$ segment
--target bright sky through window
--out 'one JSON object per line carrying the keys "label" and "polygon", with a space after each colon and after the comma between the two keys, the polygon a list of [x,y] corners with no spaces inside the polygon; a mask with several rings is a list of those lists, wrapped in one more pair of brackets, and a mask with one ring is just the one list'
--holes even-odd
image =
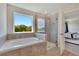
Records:
{"label": "bright sky through window", "polygon": [[15,29],[14,27],[16,33],[17,32],[32,32],[32,30],[33,24],[32,26],[33,22],[33,16],[28,15],[19,13],[14,12],[14,25]]}
{"label": "bright sky through window", "polygon": [[40,32],[44,32],[45,30],[45,19],[42,18],[38,18],[37,23],[38,24],[37,27],[38,30],[36,31]]}
{"label": "bright sky through window", "polygon": [[17,13],[15,13],[14,16],[14,21],[15,25],[21,25],[22,24],[23,25],[32,26],[32,21],[33,17],[32,16],[24,15]]}
{"label": "bright sky through window", "polygon": [[38,19],[38,28],[44,28],[45,27],[45,23],[44,19]]}

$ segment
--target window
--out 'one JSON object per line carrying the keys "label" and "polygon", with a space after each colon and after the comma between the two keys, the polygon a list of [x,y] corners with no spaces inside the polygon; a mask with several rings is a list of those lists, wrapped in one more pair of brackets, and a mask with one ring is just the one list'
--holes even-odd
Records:
{"label": "window", "polygon": [[32,27],[33,29],[32,23],[33,25],[33,16],[28,15],[15,12],[14,11],[13,17],[14,15],[14,32],[32,32],[33,31]]}
{"label": "window", "polygon": [[45,19],[43,18],[38,18],[37,23],[37,32],[45,32]]}

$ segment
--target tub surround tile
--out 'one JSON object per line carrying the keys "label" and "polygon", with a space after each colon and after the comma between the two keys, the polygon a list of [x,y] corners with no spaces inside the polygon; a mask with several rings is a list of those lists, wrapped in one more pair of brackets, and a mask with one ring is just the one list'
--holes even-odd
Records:
{"label": "tub surround tile", "polygon": [[22,47],[24,48],[21,48],[13,50],[0,54],[2,56],[38,56],[45,55],[47,52],[46,45],[48,44],[45,42],[41,42],[43,43],[38,43],[33,45]]}
{"label": "tub surround tile", "polygon": [[45,55],[47,52],[47,44],[48,43],[44,42],[39,44],[33,45],[32,50],[33,57],[34,56],[38,56]]}
{"label": "tub surround tile", "polygon": [[14,50],[1,54],[1,56],[20,56],[20,49],[15,49],[17,50]]}
{"label": "tub surround tile", "polygon": [[8,34],[8,40],[15,39],[23,38],[34,37],[34,33],[11,33],[13,34]]}
{"label": "tub surround tile", "polygon": [[[45,41],[40,43],[39,43],[28,46],[23,47],[12,50],[10,50],[0,54],[0,55],[5,56],[21,56],[19,55],[24,56],[37,56],[41,55],[39,56],[46,54],[47,50],[47,42]],[[2,44],[5,43],[6,39],[11,40],[13,39],[17,39],[21,38],[19,39],[23,38],[34,37],[36,35],[33,33],[20,33],[22,34],[16,33],[12,33],[14,34],[8,34],[1,37],[0,38],[0,46],[4,45]]]}
{"label": "tub surround tile", "polygon": [[4,35],[0,36],[0,48],[2,46],[7,39],[7,35]]}
{"label": "tub surround tile", "polygon": [[43,42],[47,42],[43,40],[38,40],[37,38],[33,37],[29,38],[25,39],[27,38],[21,39],[11,40],[7,40],[7,43],[6,41],[0,49],[0,53],[4,53],[11,50],[14,50],[25,47],[27,46],[36,44],[36,45]]}
{"label": "tub surround tile", "polygon": [[27,46],[29,47],[22,48],[20,51],[22,56],[32,56],[32,46]]}

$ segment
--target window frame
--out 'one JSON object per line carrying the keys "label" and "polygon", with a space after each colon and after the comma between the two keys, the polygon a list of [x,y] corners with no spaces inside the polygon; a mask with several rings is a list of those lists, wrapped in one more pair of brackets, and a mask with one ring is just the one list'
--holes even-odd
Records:
{"label": "window frame", "polygon": [[[12,14],[13,24],[13,33],[34,33],[34,16],[30,14],[25,13],[16,11],[15,10]],[[18,13],[28,16],[26,15],[31,16],[32,16],[32,31],[30,32],[15,32],[15,28],[14,17],[14,13]]]}

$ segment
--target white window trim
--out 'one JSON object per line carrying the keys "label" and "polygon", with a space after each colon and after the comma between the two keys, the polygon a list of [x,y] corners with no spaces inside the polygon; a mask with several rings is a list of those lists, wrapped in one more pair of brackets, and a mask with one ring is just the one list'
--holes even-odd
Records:
{"label": "white window trim", "polygon": [[[13,33],[34,33],[34,27],[35,29],[34,25],[35,19],[34,21],[34,16],[29,14],[22,13],[22,12],[14,11],[12,14],[13,26]],[[28,15],[33,16],[32,23],[32,31],[30,32],[15,32],[14,21],[14,12],[16,12],[21,13],[25,15]]]}

